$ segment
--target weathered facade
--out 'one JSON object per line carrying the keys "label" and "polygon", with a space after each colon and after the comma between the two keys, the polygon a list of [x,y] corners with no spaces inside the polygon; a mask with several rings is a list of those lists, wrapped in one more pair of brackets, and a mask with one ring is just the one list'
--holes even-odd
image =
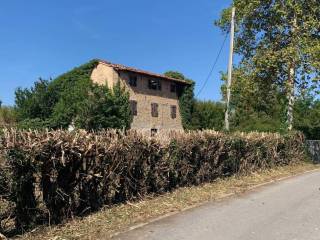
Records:
{"label": "weathered facade", "polygon": [[92,73],[91,78],[93,82],[100,84],[106,84],[110,89],[118,82],[125,86],[130,95],[131,110],[133,114],[133,120],[131,126],[132,129],[142,129],[149,130],[156,132],[164,129],[168,130],[172,129],[177,130],[183,130],[179,106],[179,90],[184,86],[189,84],[187,81],[176,79],[153,73],[117,64],[113,64],[105,61],[99,61],[99,63]]}

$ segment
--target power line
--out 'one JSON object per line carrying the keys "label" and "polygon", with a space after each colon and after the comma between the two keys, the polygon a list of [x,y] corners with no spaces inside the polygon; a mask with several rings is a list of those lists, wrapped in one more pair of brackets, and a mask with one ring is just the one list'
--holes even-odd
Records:
{"label": "power line", "polygon": [[208,75],[204,83],[199,91],[196,96],[197,97],[198,97],[205,87],[209,80],[217,63],[219,59],[223,49],[226,41],[227,39],[228,33],[226,33],[225,37],[218,54],[212,67],[210,70]]}

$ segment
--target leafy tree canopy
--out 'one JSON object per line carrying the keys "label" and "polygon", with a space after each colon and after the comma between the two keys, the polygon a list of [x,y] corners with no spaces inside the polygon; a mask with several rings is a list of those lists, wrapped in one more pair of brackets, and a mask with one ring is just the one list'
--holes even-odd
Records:
{"label": "leafy tree canopy", "polygon": [[[253,82],[261,82],[260,87],[268,87],[263,91],[266,92],[276,87],[280,93],[285,93],[287,96],[286,102],[287,118],[287,123],[292,126],[292,112],[295,95],[303,91],[307,88],[317,93],[319,89],[320,71],[320,63],[319,59],[320,53],[320,2],[317,0],[277,0],[273,1],[263,0],[234,0],[232,5],[236,7],[236,19],[235,52],[239,54],[242,58],[240,62],[241,67],[245,67],[245,76]],[[231,7],[223,11],[220,19],[216,21],[216,25],[220,27],[224,32],[228,31],[230,23]],[[268,94],[274,94],[271,90]]]}
{"label": "leafy tree canopy", "polygon": [[[74,69],[52,80],[46,80],[40,79],[29,89],[17,89],[15,93],[16,97],[16,109],[20,126],[24,128],[67,128],[71,123],[75,123],[79,127],[89,129],[87,130],[95,129],[116,127],[121,128],[128,128],[131,119],[127,117],[130,111],[123,112],[123,108],[129,109],[129,99],[123,88],[117,87],[113,90],[108,90],[106,87],[93,84],[90,78],[93,70],[96,66],[98,62],[94,60],[88,63]],[[114,124],[110,119],[116,119]],[[96,124],[92,121],[99,119]],[[111,111],[114,107],[117,111]]]}
{"label": "leafy tree canopy", "polygon": [[194,112],[192,118],[192,128],[195,129],[199,129],[203,130],[207,129],[222,130],[224,126],[224,116],[225,106],[224,104],[220,102],[206,101],[196,100],[195,103]]}

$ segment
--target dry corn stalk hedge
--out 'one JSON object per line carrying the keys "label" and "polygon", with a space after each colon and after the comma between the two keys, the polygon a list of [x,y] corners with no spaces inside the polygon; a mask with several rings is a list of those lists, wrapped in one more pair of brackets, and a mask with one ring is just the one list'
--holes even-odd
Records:
{"label": "dry corn stalk hedge", "polygon": [[0,189],[10,189],[10,200],[15,203],[15,218],[17,228],[29,227],[47,219],[52,223],[59,223],[68,218],[75,216],[80,216],[99,209],[104,205],[110,205],[134,200],[150,194],[160,194],[184,186],[190,186],[212,181],[221,177],[237,174],[245,174],[255,170],[269,168],[274,166],[285,165],[302,160],[304,156],[304,138],[300,133],[288,135],[254,133],[248,134],[239,133],[233,134],[227,134],[211,131],[183,133],[173,132],[164,136],[160,135],[153,139],[135,131],[122,132],[111,130],[96,133],[56,131],[45,132],[5,130],[0,144],[1,150],[9,167],[9,172],[11,183],[0,182]]}

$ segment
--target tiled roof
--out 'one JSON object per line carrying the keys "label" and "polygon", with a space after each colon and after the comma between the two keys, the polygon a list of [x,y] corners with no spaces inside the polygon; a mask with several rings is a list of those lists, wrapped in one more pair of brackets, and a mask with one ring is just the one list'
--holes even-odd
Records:
{"label": "tiled roof", "polygon": [[168,77],[164,75],[150,72],[138,69],[131,67],[125,66],[120,64],[116,64],[103,60],[99,60],[99,62],[103,63],[109,66],[114,68],[115,70],[122,71],[132,72],[141,74],[153,77],[156,77],[169,80],[186,84],[191,84],[190,82],[185,80]]}

